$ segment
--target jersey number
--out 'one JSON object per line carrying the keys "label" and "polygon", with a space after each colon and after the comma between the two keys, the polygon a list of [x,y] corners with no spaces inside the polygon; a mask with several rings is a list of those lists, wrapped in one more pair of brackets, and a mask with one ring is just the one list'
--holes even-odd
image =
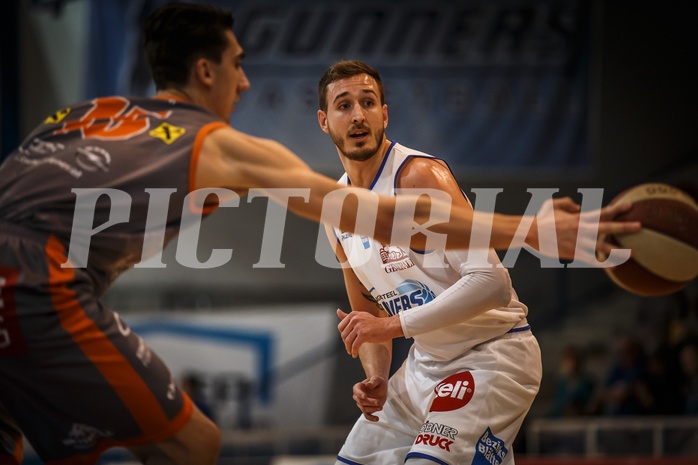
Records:
{"label": "jersey number", "polygon": [[155,117],[160,119],[167,118],[172,111],[151,112],[136,106],[129,107],[130,103],[127,99],[120,97],[107,97],[95,99],[92,107],[80,120],[65,122],[61,128],[56,130],[54,134],[66,134],[70,132],[80,130],[84,139],[93,138],[104,140],[126,140],[143,133],[150,128],[150,117]]}

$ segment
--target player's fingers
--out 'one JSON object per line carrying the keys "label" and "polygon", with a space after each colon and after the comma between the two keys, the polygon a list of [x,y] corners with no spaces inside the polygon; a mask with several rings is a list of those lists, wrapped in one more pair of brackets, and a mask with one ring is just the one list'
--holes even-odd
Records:
{"label": "player's fingers", "polygon": [[345,348],[348,354],[351,354],[351,348],[353,341],[355,337],[354,333],[354,326],[352,323],[352,319],[350,314],[347,314],[338,309],[336,314],[341,317],[340,312],[345,315],[337,326],[340,333],[342,339],[345,345]]}
{"label": "player's fingers", "polygon": [[369,397],[363,397],[358,395],[354,395],[353,398],[358,406],[363,410],[374,412],[382,409],[381,402],[377,399]]}
{"label": "player's fingers", "polygon": [[351,326],[345,328],[342,332],[342,338],[345,344],[345,348],[348,354],[355,358],[358,356],[358,347],[357,342],[358,338],[357,331]]}
{"label": "player's fingers", "polygon": [[[339,328],[341,337],[344,343],[345,349],[348,354],[351,354],[351,348],[353,341],[353,337],[352,328],[346,326],[342,328]],[[347,321],[346,319],[342,322]]]}
{"label": "player's fingers", "polygon": [[368,413],[374,413],[382,410],[383,407],[382,407],[381,403],[371,402],[373,403],[362,402],[361,403],[357,403],[357,405],[363,412]]}
{"label": "player's fingers", "polygon": [[639,232],[642,227],[641,223],[637,221],[618,222],[614,221],[603,221],[599,223],[598,233],[603,235],[604,234],[626,234]]}
{"label": "player's fingers", "polygon": [[[599,258],[604,258],[610,256],[611,252],[615,249],[619,248],[619,245],[614,245],[606,241],[601,237],[597,243],[596,249],[599,253]],[[628,249],[630,250],[630,256],[632,256],[632,249]]]}
{"label": "player's fingers", "polygon": [[357,395],[355,399],[363,405],[372,407],[381,406],[381,400],[371,395],[371,393],[364,391]]}
{"label": "player's fingers", "polygon": [[363,383],[365,387],[369,390],[373,389],[381,384],[383,380],[381,378],[377,377],[373,377],[369,378]]}
{"label": "player's fingers", "polygon": [[358,337],[355,337],[352,342],[351,349],[351,354],[353,358],[357,358],[359,354],[359,349],[362,343],[359,339]]}
{"label": "player's fingers", "polygon": [[366,386],[366,380],[360,382],[355,384],[353,387],[353,392],[355,399],[355,401],[357,397],[362,399],[366,399],[368,396],[368,390]]}
{"label": "player's fingers", "polygon": [[337,309],[337,315],[340,319],[340,321],[337,326],[340,333],[343,333],[346,327],[350,324],[351,320],[352,319],[347,317],[350,315],[346,313],[339,309]]}
{"label": "player's fingers", "polygon": [[632,207],[632,203],[628,202],[617,202],[606,206],[601,209],[600,216],[601,220],[611,220],[620,214],[629,211]]}
{"label": "player's fingers", "polygon": [[554,199],[553,202],[554,207],[562,210],[568,212],[574,213],[579,212],[581,208],[580,205],[573,201],[573,199],[569,197]]}
{"label": "player's fingers", "polygon": [[354,358],[356,358],[356,355],[354,349],[355,342],[356,338],[353,332],[348,335],[346,341],[345,339],[345,344],[347,351],[347,353],[353,357]]}
{"label": "player's fingers", "polygon": [[366,413],[364,413],[364,417],[368,420],[374,422],[380,421],[379,420],[379,418],[377,416]]}

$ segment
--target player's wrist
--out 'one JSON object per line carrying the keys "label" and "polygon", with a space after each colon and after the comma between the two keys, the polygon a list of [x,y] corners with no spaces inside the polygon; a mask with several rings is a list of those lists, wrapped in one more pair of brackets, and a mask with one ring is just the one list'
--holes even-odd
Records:
{"label": "player's wrist", "polygon": [[400,336],[407,338],[411,338],[412,336],[409,331],[408,324],[406,320],[406,316],[405,312],[402,312],[398,313],[397,318],[392,318],[398,320],[400,327]]}
{"label": "player's wrist", "polygon": [[[531,247],[536,250],[540,249],[539,248],[539,241],[537,220],[538,219],[534,218],[528,231],[520,245],[518,242],[516,233],[513,238],[511,243],[510,248],[517,248],[522,246],[527,245]],[[524,217],[522,217],[520,221],[524,221]]]}

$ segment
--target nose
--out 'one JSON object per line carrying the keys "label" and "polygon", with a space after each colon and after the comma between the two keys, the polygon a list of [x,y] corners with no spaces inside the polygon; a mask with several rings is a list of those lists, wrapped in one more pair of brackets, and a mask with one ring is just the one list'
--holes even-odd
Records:
{"label": "nose", "polygon": [[243,93],[248,91],[249,90],[251,86],[250,82],[247,77],[245,72],[241,69],[242,74],[242,78],[238,86],[238,89],[239,93]]}
{"label": "nose", "polygon": [[364,121],[365,119],[365,115],[362,107],[358,104],[357,104],[353,106],[351,117],[352,115],[352,122],[355,123],[360,123]]}

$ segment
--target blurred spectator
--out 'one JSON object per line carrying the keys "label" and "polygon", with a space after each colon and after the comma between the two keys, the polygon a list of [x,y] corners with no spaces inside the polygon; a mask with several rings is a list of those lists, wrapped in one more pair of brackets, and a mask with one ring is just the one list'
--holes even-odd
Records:
{"label": "blurred spectator", "polygon": [[670,338],[680,338],[684,336],[680,333],[688,328],[681,327],[690,312],[690,305],[687,292],[681,291],[667,295],[652,297],[643,297],[638,299],[635,328],[647,353],[652,353],[669,343]]}
{"label": "blurred spectator", "polygon": [[677,415],[683,413],[684,407],[681,370],[678,365],[678,357],[675,351],[667,347],[655,350],[647,357],[645,373],[640,382],[638,395],[646,414],[663,415]]}
{"label": "blurred spectator", "polygon": [[685,342],[698,338],[698,280],[695,280],[680,292],[686,296],[686,305],[684,310],[674,319],[671,322],[668,333],[668,341],[669,345],[679,349]]}
{"label": "blurred spectator", "polygon": [[569,346],[562,351],[556,383],[555,397],[549,414],[553,417],[563,417],[578,416],[588,414],[596,383],[592,375],[586,371],[584,364],[584,358],[580,348]]}
{"label": "blurred spectator", "polygon": [[603,411],[609,415],[641,415],[647,413],[641,398],[642,383],[645,376],[646,368],[643,348],[634,338],[628,335],[621,335],[614,342],[614,356],[604,387],[602,395]]}
{"label": "blurred spectator", "polygon": [[201,411],[205,415],[210,419],[215,422],[215,418],[207,396],[206,396],[204,388],[205,384],[199,375],[195,373],[190,372],[183,375],[180,382],[182,390],[188,394],[194,403]]}
{"label": "blurred spectator", "polygon": [[680,360],[682,372],[684,376],[683,390],[684,398],[684,413],[690,415],[698,415],[698,342],[692,341],[683,346],[680,352]]}

